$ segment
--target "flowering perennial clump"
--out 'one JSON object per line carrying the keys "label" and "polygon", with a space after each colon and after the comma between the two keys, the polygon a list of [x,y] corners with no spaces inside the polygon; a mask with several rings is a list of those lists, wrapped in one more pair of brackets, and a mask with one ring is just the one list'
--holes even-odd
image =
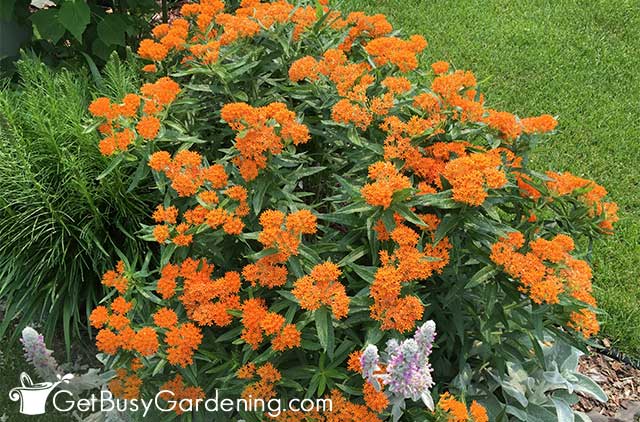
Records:
{"label": "flowering perennial clump", "polygon": [[[555,171],[542,174],[529,170],[527,156],[534,145],[553,133],[558,123],[550,114],[524,118],[490,107],[474,74],[441,60],[421,67],[428,43],[420,36],[402,37],[382,15],[343,14],[325,1],[204,0],[181,5],[179,17],[157,26],[138,48],[147,81],[138,92],[119,98],[97,98],[89,107],[104,138],[97,147],[121,169],[135,174],[133,183],[155,186],[161,198],[138,235],[150,243],[146,257],[123,257],[103,278],[103,284],[115,291],[89,315],[98,347],[117,374],[108,387],[119,397],[145,396],[158,388],[170,389],[177,395],[164,400],[202,398],[219,388],[243,398],[331,398],[333,407],[301,413],[286,411],[276,416],[237,414],[246,420],[323,421],[442,420],[484,422],[505,413],[519,419],[530,410],[510,397],[508,364],[537,358],[530,368],[547,368],[536,352],[547,341],[581,343],[598,332],[592,275],[583,244],[613,230],[617,209],[602,187],[578,176]],[[536,408],[555,416],[557,397],[536,398]]]}

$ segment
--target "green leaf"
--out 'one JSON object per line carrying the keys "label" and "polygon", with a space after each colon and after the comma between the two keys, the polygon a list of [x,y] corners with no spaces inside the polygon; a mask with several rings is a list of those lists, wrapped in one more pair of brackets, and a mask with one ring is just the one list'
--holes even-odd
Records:
{"label": "green leaf", "polygon": [[65,29],[59,22],[57,9],[44,9],[46,10],[41,10],[33,14],[30,18],[41,38],[46,39],[55,44],[64,36]]}
{"label": "green leaf", "polygon": [[66,0],[62,5],[59,12],[58,17],[59,22],[79,41],[81,42],[83,33],[90,21],[90,10],[87,4],[82,0]]}
{"label": "green leaf", "polygon": [[334,333],[331,314],[327,308],[324,306],[314,312],[316,328],[319,341],[323,349],[327,354],[330,359],[333,359],[335,342]]}
{"label": "green leaf", "polygon": [[483,283],[491,278],[499,272],[493,265],[487,265],[475,273],[468,282],[465,286],[465,289],[470,289],[479,285]]}
{"label": "green leaf", "polygon": [[110,14],[105,16],[103,20],[97,25],[97,32],[100,39],[107,45],[116,45],[125,46],[125,40],[126,24],[124,20],[120,15],[114,14]]}

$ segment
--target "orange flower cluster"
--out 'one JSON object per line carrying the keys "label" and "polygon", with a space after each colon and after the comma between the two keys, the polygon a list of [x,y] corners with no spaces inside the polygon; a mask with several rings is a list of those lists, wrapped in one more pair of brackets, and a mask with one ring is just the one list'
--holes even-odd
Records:
{"label": "orange flower cluster", "polygon": [[310,275],[302,277],[296,281],[292,292],[299,302],[301,308],[312,311],[318,309],[323,305],[329,306],[332,310],[333,314],[337,319],[341,319],[347,316],[349,309],[349,298],[346,293],[345,286],[338,282],[341,272],[337,266],[331,262],[324,262],[326,263],[316,265],[312,270]]}
{"label": "orange flower cluster", "polygon": [[[127,94],[123,99],[121,104],[113,104],[110,99],[103,97],[98,98],[90,104],[89,111],[93,116],[104,118],[106,122],[99,127],[99,131],[106,136],[99,142],[99,148],[102,154],[108,156],[120,151],[126,151],[136,138],[136,134],[145,140],[152,140],[156,138],[160,129],[160,120],[155,116],[173,102],[180,91],[179,85],[169,78],[165,76],[152,84],[148,83],[141,88],[142,97],[135,94]],[[136,123],[142,102],[142,109],[143,113]],[[135,128],[135,132],[131,129]]]}
{"label": "orange flower cluster", "polygon": [[154,170],[160,172],[164,172],[169,179],[174,190],[182,197],[187,197],[195,195],[202,186],[208,181],[214,189],[219,189],[226,186],[226,177],[221,177],[220,170],[224,173],[222,166],[218,165],[207,168],[202,167],[202,158],[198,152],[187,150],[181,150],[176,153],[172,159],[169,153],[165,151],[160,151],[155,153],[150,156],[148,165]]}
{"label": "orange flower cluster", "polygon": [[335,25],[338,29],[345,26],[351,27],[350,28],[346,38],[340,46],[343,51],[349,51],[357,40],[362,37],[368,39],[381,37],[390,33],[393,31],[393,27],[388,21],[385,15],[379,14],[369,16],[362,12],[351,12],[344,21],[338,20]]}
{"label": "orange flower cluster", "polygon": [[242,399],[251,400],[261,399],[266,402],[276,397],[275,386],[281,379],[281,373],[270,363],[268,362],[258,368],[254,363],[249,363],[238,370],[237,375],[239,379],[251,380],[257,376],[258,380],[248,385],[243,391],[241,395]]}
{"label": "orange flower cluster", "polygon": [[385,37],[375,38],[364,47],[368,54],[372,56],[373,60],[379,67],[389,63],[398,67],[401,72],[406,72],[414,70],[418,67],[418,60],[416,56],[426,48],[427,44],[426,40],[422,36],[416,35],[412,35],[409,40],[404,40],[394,37]]}
{"label": "orange flower cluster", "polygon": [[149,39],[143,39],[140,43],[138,50],[138,55],[144,59],[159,62],[165,59],[168,53],[173,50],[178,51],[184,50],[186,45],[189,31],[189,22],[183,18],[173,19],[170,23],[164,23],[157,26],[153,29],[152,33],[156,41]]}
{"label": "orange flower cluster", "polygon": [[364,400],[368,408],[377,413],[381,413],[389,406],[389,402],[388,398],[384,392],[376,390],[372,384],[367,381],[364,385],[363,390]]}
{"label": "orange flower cluster", "polygon": [[583,201],[587,206],[591,207],[591,216],[598,216],[601,220],[599,225],[604,232],[609,233],[613,232],[613,226],[619,219],[617,214],[618,208],[617,204],[613,202],[607,202],[604,200],[607,193],[606,189],[590,180],[578,177],[568,172],[562,173],[547,172],[547,176],[554,180],[545,183],[551,192],[560,196],[571,195],[576,193],[579,199]]}
{"label": "orange flower cluster", "polygon": [[446,413],[450,422],[488,422],[488,416],[485,408],[474,400],[468,410],[465,404],[455,399],[450,393],[447,392],[441,395],[437,407],[439,409]]}
{"label": "orange flower cluster", "polygon": [[244,267],[242,274],[253,285],[258,284],[270,288],[279,287],[286,283],[288,272],[283,264],[293,255],[297,255],[302,234],[315,234],[317,230],[317,218],[308,210],[301,210],[286,215],[280,211],[274,210],[267,210],[261,214],[259,221],[263,229],[258,236],[258,241],[267,249],[272,249],[277,252],[262,257],[255,262]]}
{"label": "orange flower cluster", "polygon": [[503,187],[507,182],[506,174],[498,168],[502,163],[501,156],[497,150],[493,150],[485,153],[474,153],[467,156],[458,158],[453,160],[447,164],[444,170],[443,175],[452,185],[454,200],[474,206],[482,205],[488,195],[486,188],[490,188],[497,189]]}
{"label": "orange flower cluster", "polygon": [[272,348],[276,351],[281,351],[300,346],[300,333],[294,324],[287,324],[285,318],[278,314],[268,310],[264,299],[248,299],[242,305],[242,322],[243,326],[242,337],[254,350],[257,350],[265,336],[275,336],[272,340]]}
{"label": "orange flower cluster", "polygon": [[408,177],[400,174],[395,165],[390,162],[380,161],[369,166],[368,175],[373,182],[363,186],[361,190],[361,194],[366,202],[373,206],[381,206],[385,209],[389,208],[393,201],[395,193],[411,187],[411,182]]}
{"label": "orange flower cluster", "polygon": [[[100,329],[96,337],[96,344],[99,350],[110,355],[115,355],[120,349],[130,351],[135,351],[144,356],[149,356],[154,355],[157,351],[159,346],[156,331],[150,327],[144,327],[136,332],[130,326],[130,320],[126,315],[132,309],[132,304],[119,295],[110,305],[110,311],[104,306],[98,306],[92,312],[89,319],[92,326]],[[107,324],[110,328],[104,328]]]}
{"label": "orange flower cluster", "polygon": [[116,289],[120,294],[124,294],[127,290],[129,281],[125,273],[124,261],[118,261],[117,265],[115,270],[110,270],[105,273],[102,278],[102,284],[108,287],[112,287]]}
{"label": "orange flower cluster", "polygon": [[[567,235],[558,235],[552,239],[537,238],[528,244],[529,251],[525,253],[519,251],[525,246],[524,236],[519,232],[513,232],[492,246],[491,258],[493,262],[504,268],[505,272],[521,282],[520,290],[524,293],[528,294],[535,303],[559,304],[561,294],[566,294],[591,307],[596,307],[596,301],[592,294],[591,269],[585,261],[574,258],[570,253],[575,247],[573,240]],[[586,308],[579,313],[572,313],[570,326],[588,336],[598,332],[599,328],[595,315],[590,309]]]}
{"label": "orange flower cluster", "polygon": [[380,252],[382,267],[377,270],[371,288],[371,293],[374,303],[371,307],[371,317],[381,323],[381,329],[386,330],[393,329],[403,332],[413,329],[416,322],[422,318],[423,306],[419,298],[413,295],[401,297],[402,284],[417,280],[423,280],[428,278],[435,272],[440,272],[449,263],[449,252],[451,245],[447,238],[440,241],[437,245],[427,244],[418,250],[419,234],[412,229],[402,224],[397,224],[396,228],[390,233],[390,238],[398,245],[392,255],[385,251]]}
{"label": "orange flower cluster", "polygon": [[183,279],[183,289],[182,294],[179,298],[183,305],[189,318],[201,326],[214,324],[220,327],[228,326],[233,320],[228,311],[240,309],[240,302],[239,293],[241,286],[240,275],[236,272],[228,272],[222,277],[214,280],[210,279],[214,268],[203,259],[198,261],[188,258],[181,265],[179,274]]}
{"label": "orange flower cluster", "polygon": [[185,367],[193,362],[193,355],[200,345],[203,337],[200,328],[189,322],[172,327],[165,335],[165,342],[168,346],[167,353],[167,361],[173,365]]}
{"label": "orange flower cluster", "polygon": [[431,85],[431,90],[438,95],[444,104],[452,109],[452,114],[454,119],[459,119],[463,121],[481,121],[484,113],[483,99],[481,95],[477,98],[477,92],[475,89],[477,82],[473,72],[458,70],[451,73],[443,73],[434,78]]}
{"label": "orange flower cluster", "polygon": [[[182,400],[188,400],[194,402],[200,399],[205,399],[205,392],[200,387],[192,386],[188,386],[185,384],[181,375],[177,374],[173,380],[169,380],[160,387],[160,391],[168,391],[174,394],[164,393],[160,393],[160,398],[166,401],[174,401],[178,403]],[[185,412],[179,406],[175,406],[174,410],[176,414],[180,415]]]}
{"label": "orange flower cluster", "polygon": [[331,401],[332,405],[332,409],[321,414],[320,412],[314,410],[309,412],[302,412],[284,411],[278,416],[272,419],[277,422],[351,422],[355,421],[362,422],[380,422],[382,421],[377,414],[371,411],[367,406],[353,403],[345,399],[343,395],[337,390],[332,390],[328,397]]}
{"label": "orange flower cluster", "polygon": [[233,103],[224,105],[221,111],[222,119],[227,122],[232,129],[238,133],[235,139],[235,147],[240,154],[233,161],[246,181],[250,181],[256,178],[260,169],[265,169],[267,162],[267,153],[280,154],[287,140],[295,145],[304,144],[310,139],[308,128],[304,125],[297,122],[295,113],[288,110],[286,105],[282,103],[272,103],[264,107],[255,108],[245,103]]}
{"label": "orange flower cluster", "polygon": [[109,389],[115,397],[126,400],[132,400],[140,397],[140,389],[143,383],[139,376],[125,368],[120,368],[116,370],[116,376],[108,382]]}

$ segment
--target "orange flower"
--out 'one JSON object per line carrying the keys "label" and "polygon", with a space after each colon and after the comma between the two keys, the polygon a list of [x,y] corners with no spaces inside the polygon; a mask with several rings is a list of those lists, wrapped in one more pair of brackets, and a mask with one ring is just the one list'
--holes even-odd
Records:
{"label": "orange flower", "polygon": [[169,239],[170,235],[169,226],[165,225],[156,225],[153,230],[153,235],[155,239],[158,243],[163,244]]}
{"label": "orange flower", "polygon": [[[178,403],[183,400],[193,403],[197,403],[198,400],[205,398],[205,393],[200,387],[192,386],[188,386],[185,384],[181,375],[177,374],[173,380],[169,380],[160,387],[160,391],[167,391],[173,394],[165,393],[161,393],[160,396],[163,400]],[[178,404],[174,410],[180,416],[183,412]]]}
{"label": "orange flower", "polygon": [[140,389],[142,385],[142,380],[137,375],[129,373],[126,369],[121,368],[116,371],[116,377],[108,382],[109,390],[113,393],[115,397],[122,399],[131,400],[139,398],[140,394]]}
{"label": "orange flower", "polygon": [[138,50],[138,53],[142,58],[154,61],[162,61],[168,55],[168,50],[165,46],[150,39],[143,39],[140,43]]}
{"label": "orange flower", "polygon": [[345,287],[337,281],[341,273],[336,265],[330,262],[316,265],[312,270],[311,275],[300,278],[294,285],[293,294],[298,300],[302,309],[314,311],[324,305],[329,306],[332,310],[335,317],[339,319],[346,317],[349,307],[349,299],[346,293]]}
{"label": "orange flower", "polygon": [[332,112],[332,119],[336,122],[344,124],[349,124],[353,123],[356,127],[362,130],[366,130],[371,123],[372,119],[371,113],[365,108],[352,102],[348,99],[343,99],[334,105]]}
{"label": "orange flower", "polygon": [[389,405],[389,401],[386,395],[383,391],[377,391],[373,385],[369,382],[365,382],[363,389],[364,396],[364,400],[368,408],[372,410],[377,413],[382,413]]}
{"label": "orange flower", "polygon": [[407,79],[403,77],[395,77],[389,76],[382,81],[382,85],[386,87],[391,93],[396,94],[401,94],[410,91],[412,87],[411,82]]}
{"label": "orange flower", "polygon": [[136,126],[136,130],[141,137],[148,140],[152,140],[156,138],[158,134],[160,127],[160,121],[156,117],[150,116],[146,116],[141,119]]}
{"label": "orange flower", "polygon": [[240,155],[234,158],[233,162],[239,169],[242,176],[247,182],[256,178],[260,170],[266,167],[268,153],[276,155],[280,154],[286,142],[291,142],[295,145],[306,143],[310,138],[309,132],[307,127],[297,122],[295,113],[287,109],[286,105],[281,103],[272,103],[264,107],[254,108],[245,103],[231,103],[224,106],[221,111],[221,117],[234,131],[239,132],[235,138],[235,148],[239,151]]}
{"label": "orange flower", "polygon": [[272,340],[272,346],[273,350],[278,351],[283,351],[290,348],[299,347],[300,345],[301,337],[300,333],[294,324],[285,325],[281,332]]}
{"label": "orange flower", "polygon": [[154,322],[158,327],[165,328],[171,328],[175,326],[178,322],[178,318],[176,314],[173,310],[166,308],[160,308],[153,316]]}
{"label": "orange flower", "polygon": [[487,413],[485,408],[477,402],[474,400],[471,405],[469,409],[474,422],[487,422],[489,421]]}
{"label": "orange flower", "polygon": [[479,206],[484,202],[488,195],[484,187],[497,189],[505,185],[507,181],[505,173],[497,168],[501,165],[501,159],[499,154],[494,152],[487,153],[476,153],[450,161],[446,166],[443,175],[451,184],[453,188],[453,199],[474,206]]}
{"label": "orange flower", "polygon": [[109,355],[115,355],[120,347],[118,336],[112,331],[108,329],[101,329],[96,336],[96,346],[100,351],[105,353]]}
{"label": "orange flower", "polygon": [[202,340],[201,330],[191,323],[185,323],[173,327],[166,333],[165,342],[169,347],[167,350],[167,359],[172,365],[185,367],[193,362],[193,354],[198,348]]}
{"label": "orange flower", "polygon": [[108,287],[112,287],[116,289],[120,294],[124,294],[126,292],[128,285],[128,280],[124,273],[124,263],[119,260],[116,270],[110,270],[105,273],[102,278],[102,284]]}
{"label": "orange flower", "polygon": [[556,127],[558,123],[556,119],[550,115],[547,114],[536,117],[532,117],[521,119],[521,124],[523,127],[523,132],[528,134],[535,133],[545,133],[553,131]]}
{"label": "orange flower", "polygon": [[150,356],[156,353],[158,348],[158,342],[157,335],[154,329],[150,327],[144,327],[137,332],[133,341],[133,347],[136,351],[144,356]]}
{"label": "orange flower", "polygon": [[374,182],[366,185],[361,189],[361,193],[366,202],[373,206],[381,206],[386,209],[390,206],[393,200],[393,196],[397,192],[411,187],[411,181],[405,176],[401,175],[394,165],[389,162],[381,162],[373,163],[369,168],[369,176]]}
{"label": "orange flower", "polygon": [[441,61],[437,61],[439,62],[436,62],[431,65],[432,69],[436,75],[439,75],[448,72],[450,66],[448,62]]}
{"label": "orange flower", "polygon": [[127,301],[121,296],[120,296],[113,300],[113,301],[110,306],[111,311],[121,315],[124,315],[130,311],[132,307],[132,303]]}
{"label": "orange flower", "polygon": [[380,66],[391,63],[397,66],[401,72],[406,72],[414,70],[418,67],[418,61],[416,55],[426,48],[427,43],[422,36],[414,35],[407,41],[394,37],[385,37],[375,38],[366,45],[365,50],[372,56],[375,63]]}
{"label": "orange flower", "polygon": [[176,279],[178,275],[180,270],[178,266],[172,264],[168,264],[162,268],[161,273],[161,277],[157,284],[156,290],[160,295],[164,299],[169,299],[174,295],[176,286],[177,286]]}
{"label": "orange flower", "polygon": [[101,328],[107,323],[108,319],[108,309],[104,306],[97,306],[91,313],[89,319],[91,325],[95,328]]}
{"label": "orange flower", "polygon": [[465,404],[457,400],[450,393],[446,392],[441,395],[438,403],[438,407],[444,411],[448,413],[450,422],[467,422],[469,419],[469,415]]}

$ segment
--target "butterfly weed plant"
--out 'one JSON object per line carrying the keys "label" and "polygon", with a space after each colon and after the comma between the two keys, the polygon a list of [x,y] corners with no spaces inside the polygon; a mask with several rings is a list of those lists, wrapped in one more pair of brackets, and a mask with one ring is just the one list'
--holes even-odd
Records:
{"label": "butterfly weed plant", "polygon": [[[424,37],[398,34],[383,15],[344,14],[325,1],[303,2],[243,0],[236,8],[215,0],[183,4],[179,18],[154,28],[152,37],[139,43],[147,81],[124,96],[96,98],[89,107],[102,138],[96,146],[112,163],[109,169],[135,175],[135,181],[152,180],[161,197],[141,227],[142,237],[157,247],[154,257],[114,256],[114,266],[101,281],[113,291],[91,314],[97,346],[118,375],[108,387],[119,397],[151,396],[161,389],[176,391],[177,399],[198,399],[221,389],[231,396],[262,398],[332,397],[332,412],[281,413],[276,421],[428,420],[481,421],[587,419],[569,408],[578,390],[603,398],[596,385],[567,372],[566,379],[582,387],[544,388],[530,402],[517,387],[514,367],[529,372],[529,388],[551,373],[547,349],[555,344],[582,350],[599,330],[586,244],[612,232],[617,207],[599,184],[568,173],[538,173],[528,168],[528,155],[537,143],[550,140],[559,122],[551,115],[521,117],[491,107],[473,73],[442,62],[418,66],[428,46]],[[251,421],[270,419],[262,413],[238,411],[238,416]],[[194,409],[177,409],[175,417],[198,420]]]}

